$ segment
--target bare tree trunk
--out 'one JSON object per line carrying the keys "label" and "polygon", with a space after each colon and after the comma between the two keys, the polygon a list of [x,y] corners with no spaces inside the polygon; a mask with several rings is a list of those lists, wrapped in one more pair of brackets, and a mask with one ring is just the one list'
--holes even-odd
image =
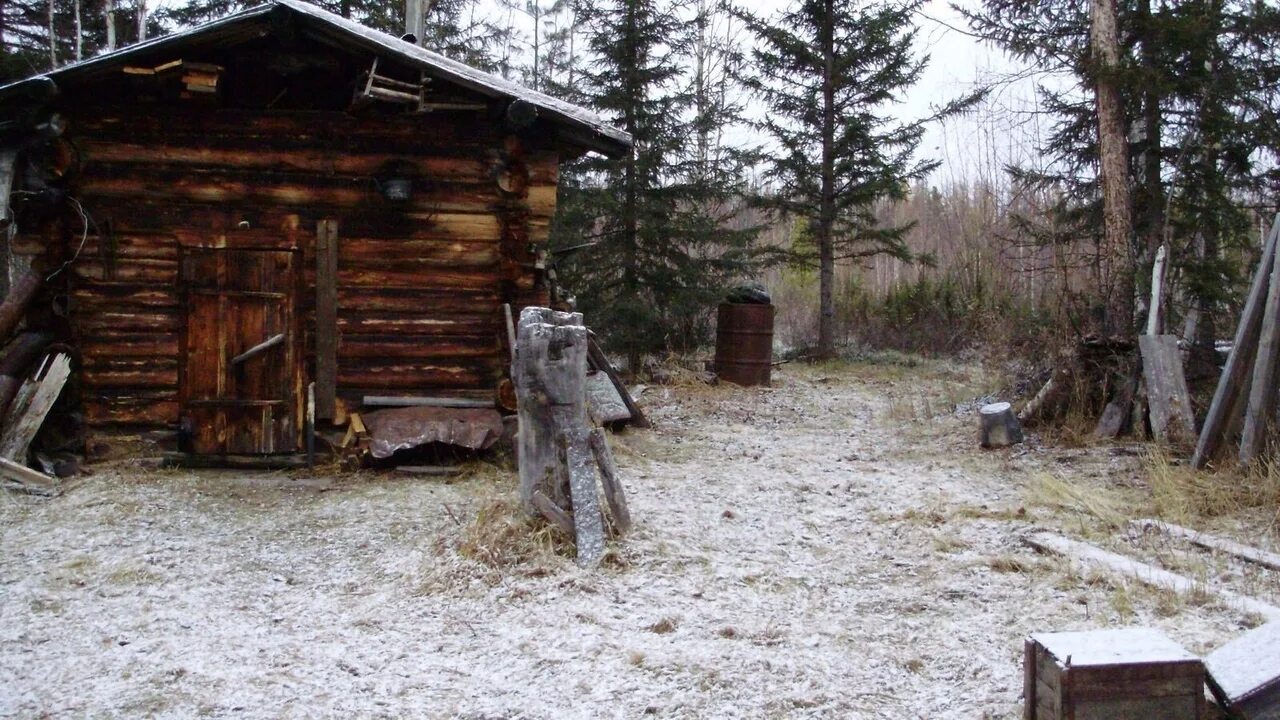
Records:
{"label": "bare tree trunk", "polygon": [[826,0],[825,26],[822,31],[822,51],[824,59],[823,104],[821,199],[816,237],[819,253],[819,333],[817,353],[819,358],[830,358],[835,356],[834,261],[835,190],[834,151],[835,117],[834,87],[835,59],[834,36],[834,10],[832,0]]}
{"label": "bare tree trunk", "polygon": [[49,0],[48,5],[48,40],[49,46],[50,68],[53,69],[58,67],[58,62],[56,49],[57,41],[57,37],[55,29],[55,5],[54,0]]}
{"label": "bare tree trunk", "polygon": [[136,18],[138,29],[138,42],[142,42],[146,40],[147,35],[146,26],[148,12],[145,0],[137,0],[136,13]]}
{"label": "bare tree trunk", "polygon": [[1104,206],[1104,241],[1100,251],[1101,280],[1104,284],[1105,312],[1101,330],[1108,334],[1130,335],[1133,331],[1134,277],[1132,247],[1130,240],[1132,226],[1130,190],[1128,176],[1128,149],[1126,137],[1124,111],[1115,75],[1120,66],[1115,0],[1091,0],[1092,21],[1091,36],[1096,72],[1096,98],[1100,155],[1100,176]]}
{"label": "bare tree trunk", "polygon": [[106,0],[104,16],[106,23],[106,35],[107,51],[110,52],[115,50],[117,46],[117,39],[115,19],[115,4],[114,0]]}
{"label": "bare tree trunk", "polygon": [[75,60],[78,62],[83,59],[83,42],[82,19],[82,4],[81,0],[74,0],[74,25],[75,39],[74,44]]}

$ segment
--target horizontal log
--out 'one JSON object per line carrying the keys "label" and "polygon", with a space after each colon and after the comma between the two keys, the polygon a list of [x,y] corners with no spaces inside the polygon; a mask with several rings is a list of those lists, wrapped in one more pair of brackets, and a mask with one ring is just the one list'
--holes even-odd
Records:
{"label": "horizontal log", "polygon": [[[340,265],[338,273],[338,281],[340,285],[355,286],[370,288],[395,288],[406,289],[421,288],[436,289],[453,288],[482,290],[494,288],[498,285],[499,277],[496,272],[472,271],[448,271],[434,268],[429,270],[411,271],[361,269],[355,270],[346,269]],[[532,285],[533,279],[529,278],[528,284]]]}
{"label": "horizontal log", "polygon": [[[118,258],[177,259],[178,247],[173,234],[134,234],[113,236],[107,246],[109,252],[105,254]],[[16,236],[11,246],[15,253],[37,255],[44,251],[46,243],[44,238],[29,234]],[[79,254],[81,258],[100,258],[104,256],[103,247],[103,238],[97,235],[88,235],[80,249]]]}
{"label": "horizontal log", "polygon": [[141,113],[135,108],[102,111],[95,107],[93,113],[72,114],[71,128],[77,137],[113,138],[144,144],[230,145],[251,148],[329,147],[354,151],[445,153],[470,145],[500,147],[506,130],[480,116],[469,116],[468,122],[460,123],[443,114],[363,116],[334,112],[260,112],[220,109],[215,111],[193,112],[177,108],[146,108],[155,112]]}
{"label": "horizontal log", "polygon": [[499,296],[493,288],[472,289],[434,290],[418,288],[366,288],[341,285],[338,290],[339,308],[376,312],[422,313],[424,308],[429,308],[433,314],[450,315],[457,313],[473,313],[480,316],[497,315],[500,311]]}
{"label": "horizontal log", "polygon": [[120,425],[177,425],[180,414],[180,406],[176,399],[163,399],[124,396],[120,397],[86,399],[83,404],[86,420],[92,426],[98,427]]}
{"label": "horizontal log", "polygon": [[101,263],[92,260],[78,259],[70,265],[70,271],[76,279],[100,281],[107,280],[156,284],[172,284],[177,282],[178,274],[178,262],[174,260],[132,259],[127,262],[117,263],[114,271],[109,278],[105,269]]}
{"label": "horizontal log", "polygon": [[434,337],[418,337],[399,335],[363,335],[345,334],[338,346],[337,354],[340,359],[385,358],[404,359],[442,359],[449,358],[460,359],[496,356],[501,350],[494,334],[470,336]]}
{"label": "horizontal log", "polygon": [[113,336],[98,335],[81,339],[78,345],[87,364],[91,358],[101,357],[106,358],[177,358],[179,351],[179,340],[176,331],[171,333],[123,333]]}
{"label": "horizontal log", "polygon": [[176,368],[159,368],[139,367],[132,369],[97,370],[86,368],[81,371],[81,380],[86,387],[92,390],[104,391],[108,388],[130,388],[137,387],[160,388],[176,388],[178,381],[178,372]]}
{"label": "horizontal log", "polygon": [[177,331],[181,326],[181,320],[177,313],[151,312],[98,312],[72,317],[72,324],[79,336],[100,336],[105,332],[117,333],[152,332],[164,332]]}
{"label": "horizontal log", "polygon": [[125,310],[175,310],[179,303],[179,294],[177,288],[167,285],[143,284],[131,282],[123,282],[114,284],[95,281],[83,281],[76,284],[71,291],[71,309],[73,316],[98,312],[117,312]]}
{"label": "horizontal log", "polygon": [[177,372],[178,364],[178,358],[176,353],[172,355],[131,356],[86,355],[83,359],[82,369],[94,371],[112,371],[125,372],[170,371]]}
{"label": "horizontal log", "polygon": [[416,393],[421,390],[444,387],[476,388],[493,383],[495,372],[486,368],[471,366],[464,367],[410,364],[346,366],[340,364],[338,370],[338,385],[343,386],[377,389],[373,394],[387,394],[386,390],[393,390],[398,393]]}
{"label": "horizontal log", "polygon": [[404,336],[410,335],[422,337],[451,336],[475,336],[488,335],[495,336],[500,326],[497,318],[489,319],[459,318],[365,313],[355,314],[340,307],[338,319],[338,326],[344,337],[349,333],[366,335],[393,334]]}
{"label": "horizontal log", "polygon": [[412,263],[419,266],[485,267],[495,264],[500,258],[498,243],[494,240],[469,241],[453,240],[449,241],[400,239],[376,239],[352,237],[342,237],[339,246],[339,262],[354,265],[397,263]]}

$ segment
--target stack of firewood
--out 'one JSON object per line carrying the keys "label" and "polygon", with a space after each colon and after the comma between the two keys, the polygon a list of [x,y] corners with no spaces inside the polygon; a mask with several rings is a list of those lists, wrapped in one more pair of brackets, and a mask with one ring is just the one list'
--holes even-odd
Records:
{"label": "stack of firewood", "polygon": [[71,374],[70,359],[66,353],[50,352],[54,337],[50,333],[18,327],[41,287],[41,278],[30,270],[15,282],[0,307],[0,339],[8,341],[0,355],[0,487],[36,494],[53,495],[59,491],[60,484],[57,477],[29,468],[28,464],[32,443]]}

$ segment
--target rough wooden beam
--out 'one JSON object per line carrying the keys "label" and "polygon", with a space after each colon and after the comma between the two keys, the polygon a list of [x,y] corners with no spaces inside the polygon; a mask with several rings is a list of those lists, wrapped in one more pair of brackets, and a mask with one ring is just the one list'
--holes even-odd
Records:
{"label": "rough wooden beam", "polygon": [[59,490],[57,479],[34,470],[5,458],[0,457],[0,479],[4,480],[2,486],[8,489],[36,495],[51,496],[58,494]]}
{"label": "rough wooden beam", "polygon": [[59,354],[53,359],[43,377],[39,380],[28,404],[22,411],[21,417],[14,425],[6,427],[4,433],[0,437],[0,456],[19,462],[24,461],[30,444],[36,435],[70,375],[70,359],[67,355]]}
{"label": "rough wooden beam", "polygon": [[286,336],[282,333],[278,333],[246,350],[232,358],[229,363],[232,366],[240,364],[249,360],[263,353],[272,348],[283,344]]}
{"label": "rough wooden beam", "polygon": [[605,546],[604,521],[601,510],[597,480],[597,464],[589,442],[590,430],[581,427],[568,430],[561,436],[572,501],[576,555],[576,562],[580,567],[591,568],[598,566],[604,554]]}
{"label": "rough wooden beam", "polygon": [[32,271],[28,270],[14,284],[0,306],[0,341],[9,338],[25,315],[26,310],[42,284],[42,278]]}
{"label": "rough wooden beam", "polygon": [[1277,401],[1277,376],[1280,359],[1280,253],[1274,253],[1268,289],[1259,336],[1257,352],[1253,367],[1238,456],[1240,464],[1250,464],[1264,452],[1270,431],[1274,430]]}
{"label": "rough wooden beam", "polygon": [[629,422],[633,426],[641,428],[650,428],[651,424],[631,395],[628,389],[622,381],[619,375],[593,337],[591,337],[588,346],[589,358],[593,366],[606,374],[618,393],[631,415]]}
{"label": "rough wooden beam", "polygon": [[318,419],[333,420],[336,414],[338,328],[337,323],[338,288],[337,277],[338,239],[337,220],[327,219],[317,222],[316,240],[317,246],[315,330],[316,360],[316,414]]}
{"label": "rough wooden beam", "polygon": [[1264,304],[1276,252],[1277,237],[1280,232],[1280,213],[1274,219],[1235,334],[1232,349],[1222,373],[1209,410],[1203,423],[1192,460],[1192,468],[1202,468],[1217,454],[1233,421],[1241,398],[1247,396],[1251,370],[1255,357],[1264,311]]}

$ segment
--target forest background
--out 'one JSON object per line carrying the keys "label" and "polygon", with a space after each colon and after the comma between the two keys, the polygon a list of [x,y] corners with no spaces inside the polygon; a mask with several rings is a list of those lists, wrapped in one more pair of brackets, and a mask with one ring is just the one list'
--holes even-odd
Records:
{"label": "forest background", "polygon": [[[1216,339],[1229,332],[1265,226],[1276,211],[1280,140],[1280,8],[1259,0],[974,0],[963,3],[814,1],[753,3],[749,11],[728,0],[573,2],[569,0],[438,0],[430,5],[422,44],[431,49],[600,112],[637,138],[635,154],[613,160],[590,155],[566,165],[551,249],[562,283],[607,342],[635,368],[646,355],[687,352],[705,346],[713,333],[715,305],[736,285],[764,284],[778,309],[777,339],[794,356],[832,356],[874,347],[930,354],[982,349],[1041,359],[1091,333],[1116,331],[1107,309],[1134,303],[1121,334],[1142,323],[1152,258],[1162,244],[1171,258],[1165,327],[1209,358]],[[0,0],[0,80],[7,82],[209,20],[253,4],[227,0],[148,5],[145,0]],[[1100,82],[1116,88],[1122,105],[1129,231],[1121,244],[1108,239],[1103,218],[1096,95]],[[404,27],[402,3],[326,0],[322,7],[397,35]],[[1093,19],[1104,8],[1115,13],[1117,62],[1101,63]]]}

